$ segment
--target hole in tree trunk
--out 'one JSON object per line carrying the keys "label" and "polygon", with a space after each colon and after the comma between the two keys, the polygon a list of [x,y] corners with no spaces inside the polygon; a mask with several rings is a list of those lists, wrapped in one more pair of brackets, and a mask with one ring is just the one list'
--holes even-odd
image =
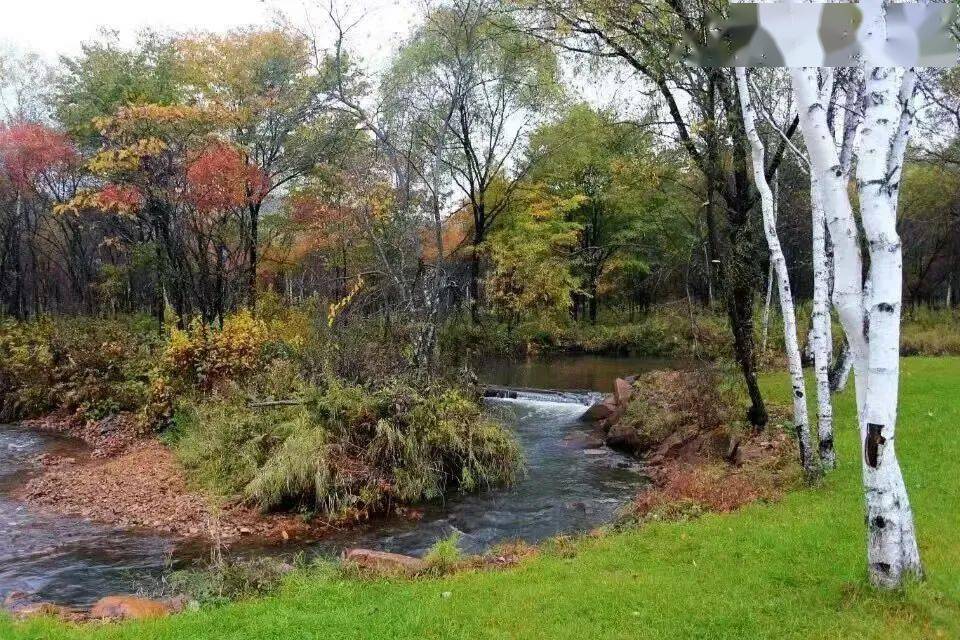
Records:
{"label": "hole in tree trunk", "polygon": [[882,434],[883,425],[875,424],[868,424],[868,432],[865,443],[865,452],[867,464],[872,468],[876,469],[878,467],[882,448],[886,441]]}

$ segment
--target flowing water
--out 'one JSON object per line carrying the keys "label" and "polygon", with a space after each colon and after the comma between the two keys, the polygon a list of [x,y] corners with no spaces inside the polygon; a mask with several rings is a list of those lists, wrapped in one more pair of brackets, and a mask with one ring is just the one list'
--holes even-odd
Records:
{"label": "flowing water", "polygon": [[[460,531],[463,551],[480,552],[499,542],[520,539],[532,543],[560,534],[583,532],[610,521],[644,481],[641,467],[633,459],[601,446],[580,419],[590,401],[600,393],[610,391],[616,377],[674,365],[666,361],[587,356],[521,363],[493,361],[478,368],[483,383],[525,388],[514,397],[485,399],[490,414],[512,428],[523,448],[527,473],[515,484],[424,506],[420,520],[390,519],[341,533],[307,547],[246,548],[242,554],[305,552],[310,555],[332,554],[356,546],[420,555],[439,539]],[[36,593],[41,598],[71,605],[86,605],[104,595],[127,592],[162,572],[178,554],[171,539],[147,533],[127,532],[74,519],[37,514],[3,495],[37,467],[33,461],[42,451],[72,456],[84,454],[75,443],[14,427],[0,427],[0,597],[14,590]],[[578,390],[560,396],[538,393],[527,388]],[[179,553],[184,561],[190,553]]]}
{"label": "flowing water", "polygon": [[79,519],[40,514],[7,497],[8,490],[21,484],[37,468],[36,457],[42,453],[80,457],[86,453],[83,446],[65,439],[11,426],[0,426],[0,598],[13,591],[35,594],[38,598],[77,606],[88,605],[106,594],[129,592],[146,576],[159,574],[167,567],[174,546],[170,539],[147,533],[125,532],[112,527],[88,523]]}

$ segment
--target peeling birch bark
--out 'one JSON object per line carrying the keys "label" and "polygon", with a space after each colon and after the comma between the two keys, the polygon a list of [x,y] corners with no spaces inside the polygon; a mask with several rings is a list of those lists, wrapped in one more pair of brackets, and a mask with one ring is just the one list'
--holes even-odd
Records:
{"label": "peeling birch bark", "polygon": [[800,450],[800,461],[808,478],[818,476],[819,470],[812,450],[806,397],[806,392],[796,325],[796,319],[787,265],[777,234],[773,194],[765,175],[765,154],[764,147],[756,128],[754,108],[751,101],[745,68],[737,67],[736,74],[745,132],[751,146],[754,183],[760,195],[764,230],[770,253],[770,259],[775,271],[783,321],[786,350],[793,391],[794,426]]}

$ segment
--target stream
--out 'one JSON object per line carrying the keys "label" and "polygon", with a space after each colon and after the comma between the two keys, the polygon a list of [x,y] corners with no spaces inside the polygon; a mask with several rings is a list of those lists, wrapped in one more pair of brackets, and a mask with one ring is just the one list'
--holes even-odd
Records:
{"label": "stream", "polygon": [[[518,540],[534,543],[556,535],[584,532],[610,521],[644,481],[643,470],[634,459],[601,446],[590,437],[590,427],[579,420],[593,398],[612,389],[615,377],[673,366],[670,362],[650,359],[572,356],[554,360],[521,362],[491,361],[477,368],[483,383],[515,388],[567,390],[562,401],[524,390],[511,399],[489,398],[484,401],[491,416],[513,429],[524,451],[527,472],[513,487],[492,489],[423,506],[421,520],[389,519],[344,531],[307,546],[245,547],[238,555],[303,553],[309,556],[337,554],[346,547],[362,547],[421,556],[438,539],[460,531],[460,547],[467,553],[482,552],[498,542]],[[184,564],[201,554],[197,549],[177,549],[173,539],[147,532],[124,531],[71,518],[39,514],[4,496],[37,470],[36,457],[43,453],[79,457],[86,455],[83,445],[65,439],[12,426],[0,426],[0,598],[13,591],[31,592],[41,599],[74,606],[88,606],[104,595],[132,592],[177,564]]]}

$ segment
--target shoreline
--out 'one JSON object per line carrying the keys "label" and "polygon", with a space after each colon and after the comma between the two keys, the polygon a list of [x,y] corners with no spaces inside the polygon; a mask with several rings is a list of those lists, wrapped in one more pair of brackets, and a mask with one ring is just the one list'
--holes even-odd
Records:
{"label": "shoreline", "polygon": [[89,450],[67,457],[44,451],[35,459],[36,467],[22,482],[5,491],[10,497],[42,512],[114,526],[127,530],[142,530],[173,536],[180,542],[200,541],[228,545],[241,541],[281,543],[293,540],[308,542],[324,537],[336,528],[332,522],[317,520],[307,521],[293,513],[266,514],[235,501],[217,505],[206,495],[188,487],[185,476],[171,449],[155,437],[143,437],[130,430],[131,416],[121,414],[96,421],[85,421],[53,415],[20,423],[22,427],[77,439]]}

